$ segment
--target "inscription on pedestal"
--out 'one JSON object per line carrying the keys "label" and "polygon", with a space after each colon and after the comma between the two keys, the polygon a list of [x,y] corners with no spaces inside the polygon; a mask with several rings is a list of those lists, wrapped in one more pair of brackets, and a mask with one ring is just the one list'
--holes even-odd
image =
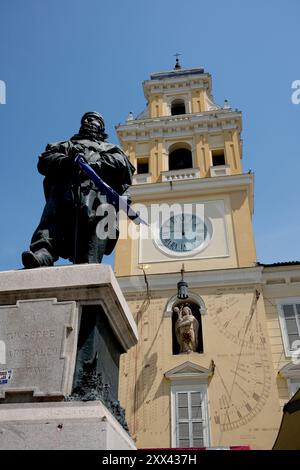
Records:
{"label": "inscription on pedestal", "polygon": [[19,301],[15,306],[0,306],[0,342],[1,346],[0,363],[0,374],[2,378],[0,382],[0,398],[4,398],[7,392],[28,392],[33,391],[33,396],[59,396],[66,395],[71,392],[75,363],[77,343],[77,325],[78,321],[76,303],[72,301],[59,302],[55,299],[43,299],[39,300],[33,300]]}

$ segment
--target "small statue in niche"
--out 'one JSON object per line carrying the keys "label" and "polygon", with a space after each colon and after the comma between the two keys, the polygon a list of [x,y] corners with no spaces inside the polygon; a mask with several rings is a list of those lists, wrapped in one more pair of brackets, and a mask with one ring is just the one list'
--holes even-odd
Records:
{"label": "small statue in niche", "polygon": [[194,316],[190,307],[186,304],[183,304],[174,308],[174,312],[179,316],[175,324],[175,332],[177,341],[180,347],[180,353],[188,353],[197,351],[198,343],[198,336],[199,322]]}

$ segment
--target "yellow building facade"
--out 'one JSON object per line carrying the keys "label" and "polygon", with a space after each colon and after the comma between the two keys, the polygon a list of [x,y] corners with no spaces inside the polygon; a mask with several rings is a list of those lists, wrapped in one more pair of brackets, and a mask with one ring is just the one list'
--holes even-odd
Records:
{"label": "yellow building facade", "polygon": [[[253,205],[253,174],[242,171],[242,112],[231,108],[226,99],[223,106],[215,104],[212,94],[212,77],[201,68],[183,69],[177,65],[174,70],[152,74],[143,84],[147,107],[136,119],[130,112],[126,123],[116,127],[121,145],[137,170],[130,193],[133,202],[150,224],[137,228],[131,237],[121,236],[116,249],[115,273],[137,323],[139,331],[139,344],[121,358],[119,396],[125,409],[129,428],[138,448],[189,448],[246,445],[253,449],[271,449],[280,425],[283,405],[300,384],[300,367],[294,350],[300,337],[300,267],[298,263],[285,263],[267,266],[257,263],[252,225]],[[190,305],[197,324],[197,340],[192,351],[182,353],[177,328],[178,306]],[[188,299],[179,299],[177,283],[182,277],[188,285]]]}

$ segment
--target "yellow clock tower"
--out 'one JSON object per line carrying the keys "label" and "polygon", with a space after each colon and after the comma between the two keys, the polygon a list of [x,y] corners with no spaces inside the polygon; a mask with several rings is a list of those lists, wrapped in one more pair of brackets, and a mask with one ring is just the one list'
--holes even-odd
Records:
{"label": "yellow clock tower", "polygon": [[[177,60],[174,70],[152,74],[143,84],[147,107],[137,118],[129,113],[126,123],[117,126],[119,141],[137,170],[130,192],[133,202],[148,218],[149,226],[141,225],[135,236],[119,239],[115,259],[115,273],[138,325],[140,342],[121,359],[119,396],[125,409],[130,430],[138,448],[194,448],[243,445],[256,449],[270,449],[274,443],[281,417],[280,399],[288,394],[286,384],[280,386],[277,375],[281,366],[290,362],[287,358],[278,363],[270,335],[270,325],[264,292],[268,268],[257,263],[252,227],[253,201],[253,174],[242,171],[242,113],[231,107],[226,99],[222,107],[213,102],[211,76],[201,68],[183,69]],[[183,321],[192,317],[188,331]],[[278,320],[277,335],[281,334]],[[277,300],[267,300],[275,305]]]}

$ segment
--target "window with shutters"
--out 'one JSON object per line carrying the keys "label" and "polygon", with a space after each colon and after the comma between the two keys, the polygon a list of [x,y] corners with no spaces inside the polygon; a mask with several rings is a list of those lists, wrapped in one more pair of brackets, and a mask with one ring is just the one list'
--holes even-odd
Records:
{"label": "window with shutters", "polygon": [[206,391],[206,387],[202,386],[193,386],[191,390],[187,385],[185,390],[183,385],[178,386],[174,386],[173,394],[174,398],[174,411],[173,415],[175,419],[175,437],[174,442],[176,448],[199,448],[208,447],[209,442]]}
{"label": "window with shutters", "polygon": [[300,298],[297,299],[293,298],[291,299],[285,299],[278,302],[278,306],[280,323],[284,347],[286,356],[291,356],[294,350],[299,349],[300,343]]}

